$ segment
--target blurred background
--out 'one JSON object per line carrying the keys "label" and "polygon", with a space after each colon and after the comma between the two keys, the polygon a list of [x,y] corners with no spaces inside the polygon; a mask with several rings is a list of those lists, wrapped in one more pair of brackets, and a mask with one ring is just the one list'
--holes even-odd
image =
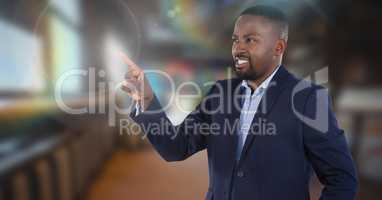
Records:
{"label": "blurred background", "polygon": [[[232,77],[231,36],[235,20],[240,11],[257,3],[265,3],[281,8],[290,18],[289,44],[284,63],[288,69],[300,77],[309,79],[328,88],[333,99],[334,106],[340,125],[344,129],[357,165],[360,181],[360,188],[357,199],[365,200],[382,198],[382,88],[380,50],[382,43],[381,2],[369,0],[338,1],[324,0],[269,0],[265,1],[225,0],[142,0],[138,1],[128,0],[0,0],[0,199],[9,200],[61,200],[84,199],[92,200],[105,199],[113,200],[126,199],[203,199],[208,185],[206,151],[201,152],[181,163],[165,163],[141,135],[133,135],[126,131],[126,116],[131,100],[117,88],[128,68],[117,54],[121,51],[125,53],[146,70],[160,70],[170,75],[177,87],[188,81],[195,81],[204,93],[208,88],[210,81]],[[167,104],[174,97],[169,80],[159,74],[149,73],[148,78],[162,104]],[[200,95],[194,98],[179,99],[181,107],[171,104],[166,109],[168,116],[175,124],[181,121],[200,99]],[[311,184],[312,199],[318,199],[321,184],[314,178]],[[179,94],[198,94],[194,87],[183,87]],[[120,108],[127,112],[115,112]]]}

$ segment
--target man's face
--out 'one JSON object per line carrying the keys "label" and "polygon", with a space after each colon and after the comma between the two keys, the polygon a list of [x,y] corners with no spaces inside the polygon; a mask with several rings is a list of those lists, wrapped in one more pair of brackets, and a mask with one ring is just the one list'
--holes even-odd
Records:
{"label": "man's face", "polygon": [[233,58],[235,62],[234,70],[239,78],[246,80],[255,80],[264,75],[274,62],[276,54],[275,51],[276,44],[279,38],[279,34],[276,29],[274,24],[266,18],[260,16],[246,15],[241,15],[236,22],[232,39],[233,40],[232,51]]}

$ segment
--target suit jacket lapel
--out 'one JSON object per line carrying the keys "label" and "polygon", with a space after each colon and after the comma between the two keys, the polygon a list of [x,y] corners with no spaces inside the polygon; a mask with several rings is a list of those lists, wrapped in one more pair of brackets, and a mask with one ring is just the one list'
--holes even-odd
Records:
{"label": "suit jacket lapel", "polygon": [[[285,81],[286,78],[289,73],[283,66],[280,66],[280,67],[272,79],[266,91],[261,100],[251,125],[252,126],[256,123],[259,123],[261,119],[262,120],[267,117],[267,116],[271,111],[272,108],[285,86],[286,86]],[[251,127],[251,130],[254,130],[254,132],[250,134],[248,134],[245,142],[240,158],[239,163],[239,165],[247,153],[248,150],[257,134],[264,134],[260,132],[263,130],[260,130],[256,129],[260,126],[256,126],[256,127]]]}

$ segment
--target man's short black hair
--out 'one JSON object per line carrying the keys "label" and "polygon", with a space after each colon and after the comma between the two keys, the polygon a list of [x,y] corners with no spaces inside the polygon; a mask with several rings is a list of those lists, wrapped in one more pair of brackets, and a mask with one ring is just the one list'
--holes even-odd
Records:
{"label": "man's short black hair", "polygon": [[286,40],[287,40],[288,36],[288,29],[289,25],[287,17],[281,10],[275,7],[267,5],[255,5],[257,6],[250,7],[241,12],[239,16],[246,15],[248,15],[261,16],[270,20],[278,24],[280,28],[280,36]]}

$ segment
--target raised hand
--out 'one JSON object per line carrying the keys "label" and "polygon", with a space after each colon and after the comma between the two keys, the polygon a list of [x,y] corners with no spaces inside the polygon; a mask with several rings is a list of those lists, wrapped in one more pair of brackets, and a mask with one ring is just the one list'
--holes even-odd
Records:
{"label": "raised hand", "polygon": [[151,87],[149,83],[144,74],[144,71],[137,65],[126,55],[122,52],[119,53],[124,62],[129,66],[127,73],[125,75],[125,79],[122,84],[122,90],[123,90],[136,101],[140,104],[142,110],[145,110],[148,106],[153,98],[153,92]]}

